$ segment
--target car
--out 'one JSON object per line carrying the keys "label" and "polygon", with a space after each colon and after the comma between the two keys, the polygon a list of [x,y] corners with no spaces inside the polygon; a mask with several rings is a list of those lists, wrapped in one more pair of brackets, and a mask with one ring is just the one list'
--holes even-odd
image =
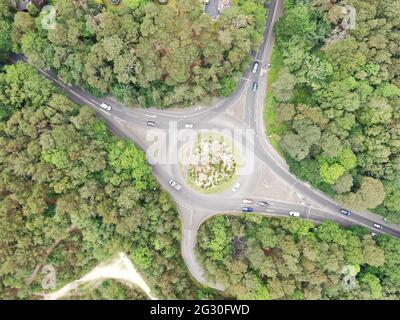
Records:
{"label": "car", "polygon": [[296,211],[290,211],[289,214],[289,216],[294,217],[300,217],[300,213]]}
{"label": "car", "polygon": [[194,124],[192,123],[185,123],[184,127],[188,129],[193,129],[194,128]]}
{"label": "car", "polygon": [[351,212],[349,210],[345,209],[341,208],[343,209],[340,209],[340,213],[344,215],[349,216],[351,215]]}
{"label": "car", "polygon": [[372,238],[373,237],[377,236],[377,234],[373,232],[371,234]]}
{"label": "car", "polygon": [[252,91],[255,92],[257,91],[258,87],[258,82],[253,82]]}
{"label": "car", "polygon": [[270,203],[266,201],[260,201],[257,203],[261,206],[266,206],[270,205]]}
{"label": "car", "polygon": [[152,121],[147,121],[147,126],[153,127],[157,126],[156,122]]}
{"label": "car", "polygon": [[244,204],[251,204],[254,202],[252,200],[248,199],[243,199],[242,202]]}
{"label": "car", "polygon": [[242,207],[242,212],[253,212],[253,208],[249,207]]}
{"label": "car", "polygon": [[375,223],[374,222],[373,227],[377,229],[382,230],[383,226],[382,228],[382,225]]}
{"label": "car", "polygon": [[232,188],[232,191],[235,192],[239,189],[240,185],[240,184],[238,181],[237,184],[236,182]]}
{"label": "car", "polygon": [[111,111],[112,108],[110,108],[112,107],[104,103],[103,103],[99,106],[103,109],[109,111]]}
{"label": "car", "polygon": [[259,64],[258,62],[254,62],[252,72],[254,74],[257,72]]}
{"label": "car", "polygon": [[172,187],[178,191],[180,191],[182,188],[182,186],[174,180],[172,178],[169,183]]}

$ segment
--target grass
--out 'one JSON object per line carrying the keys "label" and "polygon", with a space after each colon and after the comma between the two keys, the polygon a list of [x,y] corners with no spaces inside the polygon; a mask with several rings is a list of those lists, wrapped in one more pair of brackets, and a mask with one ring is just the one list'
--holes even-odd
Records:
{"label": "grass", "polygon": [[188,174],[187,180],[187,184],[194,190],[200,193],[207,194],[215,194],[222,193],[228,190],[236,182],[237,176],[236,174],[232,174],[234,175],[228,180],[227,180],[220,184],[211,188],[204,189],[196,185],[190,176]]}
{"label": "grass", "polygon": [[264,112],[264,119],[266,134],[268,138],[270,143],[279,154],[284,155],[283,151],[280,146],[279,141],[280,136],[285,132],[286,128],[285,124],[279,122],[277,118],[276,111],[276,107],[278,103],[273,96],[272,91],[272,86],[273,82],[277,79],[279,71],[283,67],[283,63],[281,54],[275,45],[272,53],[272,57],[271,62],[272,66],[268,73],[267,92],[265,103]]}
{"label": "grass", "polygon": [[[202,188],[196,185],[188,173],[186,180],[187,184],[194,190],[200,193],[207,194],[213,194],[222,193],[229,189],[236,181],[237,177],[236,170],[237,172],[237,167],[231,178],[213,187],[209,188]],[[236,147],[235,146],[233,141],[229,138],[219,133],[212,132],[210,133],[201,133],[201,139],[205,139],[209,138],[218,139],[222,136],[226,145],[232,146],[232,150],[234,158],[238,166],[240,163],[240,156]],[[181,169],[182,171],[182,166]]]}

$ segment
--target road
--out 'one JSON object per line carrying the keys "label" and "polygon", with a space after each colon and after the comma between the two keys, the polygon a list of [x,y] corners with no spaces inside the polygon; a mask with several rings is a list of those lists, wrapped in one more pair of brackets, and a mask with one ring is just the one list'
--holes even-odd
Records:
{"label": "road", "polygon": [[[228,129],[233,130],[238,128],[249,129],[254,133],[254,140],[243,142],[252,153],[255,163],[260,161],[270,168],[282,181],[289,185],[307,201],[298,203],[268,199],[253,199],[255,213],[267,216],[287,216],[290,210],[300,211],[302,217],[318,223],[327,220],[334,221],[344,226],[358,225],[363,226],[374,232],[380,232],[373,228],[374,222],[383,226],[383,232],[400,238],[400,228],[386,223],[379,215],[353,212],[349,217],[339,214],[341,206],[325,195],[300,181],[288,171],[286,164],[269,143],[265,133],[263,118],[263,108],[265,99],[268,68],[274,41],[272,27],[283,11],[283,0],[273,0],[270,7],[262,45],[253,58],[260,63],[257,72],[253,75],[251,67],[243,73],[236,90],[229,98],[219,100],[211,107],[199,106],[187,109],[167,110],[148,109],[127,107],[110,98],[99,99],[77,87],[63,83],[53,71],[38,70],[46,77],[55,83],[73,102],[94,107],[97,115],[105,120],[110,130],[119,136],[130,140],[146,151],[153,145],[141,133],[152,131],[146,124],[148,120],[156,122],[158,131],[166,133],[168,139],[173,134],[169,130],[171,124],[176,125],[178,132],[183,131],[186,122],[193,124],[196,130],[203,129]],[[229,191],[215,195],[207,195],[196,192],[187,185],[181,172],[179,164],[175,161],[168,161],[164,163],[152,163],[153,173],[163,188],[169,191],[177,203],[183,227],[182,254],[189,270],[196,280],[218,289],[224,289],[217,284],[207,284],[195,255],[197,231],[204,221],[217,214],[240,214],[242,207],[242,199],[253,192],[253,181],[258,177],[257,170],[238,178],[242,187],[236,192]],[[227,114],[227,110],[233,106],[241,99],[245,100],[244,120],[239,120]],[[170,155],[177,154],[183,143],[178,141],[176,145],[169,145],[167,152]],[[169,182],[172,177],[184,187],[179,193],[170,187]],[[14,62],[20,61],[27,62],[23,55],[11,54],[10,59]],[[103,102],[113,107],[111,111],[105,111],[99,107]],[[257,92],[252,92],[252,84],[256,81],[260,84]],[[260,206],[256,203],[261,200],[270,202],[270,206]]]}

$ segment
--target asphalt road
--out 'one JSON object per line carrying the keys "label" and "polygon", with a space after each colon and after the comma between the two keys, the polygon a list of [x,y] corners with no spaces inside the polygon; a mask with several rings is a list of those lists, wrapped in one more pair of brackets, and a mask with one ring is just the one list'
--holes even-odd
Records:
{"label": "asphalt road", "polygon": [[[302,218],[309,219],[318,223],[327,220],[335,221],[344,226],[358,225],[363,226],[374,232],[381,232],[373,228],[374,222],[383,226],[382,232],[400,237],[400,226],[389,225],[380,216],[353,212],[349,217],[340,214],[341,207],[330,198],[300,181],[290,173],[282,160],[269,143],[264,131],[263,112],[269,63],[274,40],[272,27],[283,11],[282,0],[273,0],[270,7],[263,43],[253,59],[259,62],[259,67],[256,73],[252,73],[252,66],[243,73],[236,90],[230,97],[218,100],[215,106],[163,111],[155,109],[129,108],[110,98],[100,99],[93,96],[79,88],[65,83],[52,71],[38,70],[46,77],[55,83],[73,102],[94,107],[97,115],[105,120],[110,130],[119,136],[133,141],[146,151],[150,144],[132,128],[138,128],[142,131],[151,129],[145,124],[150,120],[157,123],[157,128],[167,131],[172,120],[176,123],[178,129],[183,129],[186,122],[193,124],[195,129],[232,129],[243,127],[254,131],[254,141],[246,144],[254,153],[255,159],[263,162],[307,201],[303,204],[268,199],[254,199],[253,209],[255,213],[270,216],[286,216],[292,210],[300,212]],[[253,192],[252,179],[256,179],[257,172],[239,179],[242,185],[237,192],[228,191],[217,195],[206,195],[198,193],[187,186],[177,163],[156,164],[152,165],[153,173],[161,185],[172,194],[178,205],[183,226],[182,254],[192,275],[200,282],[206,283],[195,256],[195,250],[197,230],[205,220],[217,214],[239,214],[243,208],[242,199]],[[226,115],[225,111],[240,100],[245,99],[245,116],[242,122]],[[184,188],[179,192],[169,186],[169,182],[171,178],[179,182]],[[10,60],[27,62],[23,56],[11,53]],[[99,108],[103,102],[113,107],[111,111],[106,111]],[[260,84],[257,92],[252,92],[252,85],[255,81]],[[270,202],[269,206],[260,206],[256,203],[261,200]],[[216,288],[221,289],[218,285],[207,284]],[[307,203],[318,204],[315,206],[307,205]],[[168,150],[171,154],[177,150]]]}

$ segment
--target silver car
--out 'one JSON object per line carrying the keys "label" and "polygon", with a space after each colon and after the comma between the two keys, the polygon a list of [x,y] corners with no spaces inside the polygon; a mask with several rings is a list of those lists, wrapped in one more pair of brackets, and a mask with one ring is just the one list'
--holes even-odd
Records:
{"label": "silver car", "polygon": [[174,180],[172,178],[169,183],[172,187],[178,191],[180,191],[182,188],[182,186]]}
{"label": "silver car", "polygon": [[257,72],[259,64],[258,62],[255,62],[253,66],[252,73],[255,74]]}
{"label": "silver car", "polygon": [[232,191],[235,192],[239,189],[240,185],[240,184],[238,181],[237,184],[236,182],[232,188]]}

